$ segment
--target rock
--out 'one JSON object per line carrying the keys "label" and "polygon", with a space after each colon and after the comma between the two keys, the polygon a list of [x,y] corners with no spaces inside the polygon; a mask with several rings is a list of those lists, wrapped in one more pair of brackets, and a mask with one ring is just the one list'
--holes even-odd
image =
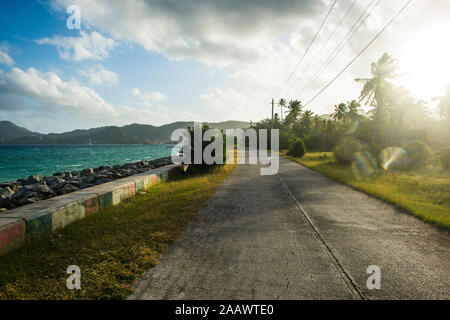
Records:
{"label": "rock", "polygon": [[27,204],[34,203],[41,200],[50,198],[56,196],[56,193],[51,189],[44,183],[40,184],[29,185],[22,187],[12,196],[12,202],[18,206],[26,205]]}
{"label": "rock", "polygon": [[94,182],[90,183],[83,183],[85,182],[81,183],[79,189],[84,189],[89,188],[95,186]]}
{"label": "rock", "polygon": [[52,196],[56,196],[56,193],[51,189],[44,183],[45,184],[37,184],[26,186],[25,188],[32,191],[43,195],[45,197],[43,198],[48,198]]}
{"label": "rock", "polygon": [[90,176],[86,176],[82,178],[81,183],[84,184],[90,184],[94,182],[95,180],[95,176],[93,175],[88,175]]}
{"label": "rock", "polygon": [[41,182],[42,178],[43,178],[42,175],[38,174],[33,175],[29,176],[24,185],[29,185]]}
{"label": "rock", "polygon": [[56,190],[59,186],[62,187],[65,182],[65,180],[59,176],[52,176],[54,177],[50,177],[46,178],[46,183],[49,187],[50,188],[55,189],[56,187]]}
{"label": "rock", "polygon": [[0,197],[0,208],[12,209],[16,207],[17,206],[13,200],[12,198],[8,198],[2,199]]}
{"label": "rock", "polygon": [[147,167],[149,165],[147,161],[140,161],[138,164],[143,167]]}
{"label": "rock", "polygon": [[73,192],[79,190],[79,188],[71,184],[67,183],[64,186],[57,191],[58,195],[61,195]]}
{"label": "rock", "polygon": [[107,177],[96,177],[95,180],[95,184],[101,184],[106,183],[111,181],[113,180]]}
{"label": "rock", "polygon": [[85,169],[81,171],[80,175],[83,176],[93,175],[94,174],[94,170],[91,168],[87,168],[89,169]]}
{"label": "rock", "polygon": [[20,179],[18,179],[17,182],[19,185],[19,186],[23,186],[25,184],[26,180],[27,179],[22,178]]}
{"label": "rock", "polygon": [[13,192],[15,192],[17,191],[19,187],[19,183],[16,181],[9,181],[11,182],[6,182],[0,183],[0,189],[3,188],[9,187]]}
{"label": "rock", "polygon": [[31,190],[24,187],[17,192],[13,195],[12,199],[17,206],[21,206],[37,202],[38,201],[44,199],[43,195]]}
{"label": "rock", "polygon": [[63,178],[67,180],[68,179],[72,178],[73,174],[72,176],[72,173],[68,172],[64,172],[64,174]]}
{"label": "rock", "polygon": [[123,169],[119,169],[119,174],[122,176],[127,177],[132,175],[132,171],[131,170]]}
{"label": "rock", "polygon": [[79,187],[82,182],[81,178],[77,178],[73,177],[71,179],[66,181],[66,183],[70,184],[76,187]]}
{"label": "rock", "polygon": [[1,188],[0,194],[0,198],[2,199],[6,199],[11,197],[14,193],[14,192],[10,187],[6,187],[2,189]]}
{"label": "rock", "polygon": [[96,177],[101,176],[105,176],[109,175],[109,171],[105,169],[100,170],[97,174]]}

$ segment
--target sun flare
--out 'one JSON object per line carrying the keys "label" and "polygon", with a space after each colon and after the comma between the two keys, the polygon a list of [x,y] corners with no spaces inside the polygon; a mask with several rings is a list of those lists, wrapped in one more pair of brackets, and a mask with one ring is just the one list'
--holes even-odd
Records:
{"label": "sun flare", "polygon": [[413,93],[418,99],[431,100],[436,97],[444,95],[446,87],[450,82],[450,42],[447,37],[450,32],[450,22],[442,22],[436,23],[418,33],[412,34],[406,42],[401,51],[399,58],[401,75],[398,80],[399,84],[403,85]]}

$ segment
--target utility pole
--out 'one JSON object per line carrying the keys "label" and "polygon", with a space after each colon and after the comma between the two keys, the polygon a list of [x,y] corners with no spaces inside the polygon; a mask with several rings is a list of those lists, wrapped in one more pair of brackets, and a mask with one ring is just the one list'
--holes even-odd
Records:
{"label": "utility pole", "polygon": [[272,116],[271,118],[272,128],[273,130],[274,122],[274,98],[272,98],[272,104],[271,102],[272,108]]}

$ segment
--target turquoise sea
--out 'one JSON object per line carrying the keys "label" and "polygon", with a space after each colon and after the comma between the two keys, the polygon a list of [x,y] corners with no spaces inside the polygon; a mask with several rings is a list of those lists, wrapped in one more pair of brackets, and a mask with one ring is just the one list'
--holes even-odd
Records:
{"label": "turquoise sea", "polygon": [[25,178],[33,174],[52,175],[53,173],[67,171],[78,171],[85,168],[98,167],[102,165],[112,165],[145,160],[150,160],[170,156],[173,145],[0,145],[0,182]]}

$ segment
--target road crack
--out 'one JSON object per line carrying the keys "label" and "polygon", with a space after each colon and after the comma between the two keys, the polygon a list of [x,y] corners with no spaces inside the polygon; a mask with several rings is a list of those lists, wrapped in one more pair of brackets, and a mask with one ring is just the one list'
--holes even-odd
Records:
{"label": "road crack", "polygon": [[298,201],[292,193],[282,178],[278,174],[278,176],[283,187],[286,192],[294,202],[301,213],[307,221],[311,227],[314,235],[320,244],[322,248],[329,258],[344,282],[349,291],[355,299],[368,300],[367,296],[350,275],[344,268],[335,255],[331,249],[319,232],[317,227],[314,224],[305,210]]}

